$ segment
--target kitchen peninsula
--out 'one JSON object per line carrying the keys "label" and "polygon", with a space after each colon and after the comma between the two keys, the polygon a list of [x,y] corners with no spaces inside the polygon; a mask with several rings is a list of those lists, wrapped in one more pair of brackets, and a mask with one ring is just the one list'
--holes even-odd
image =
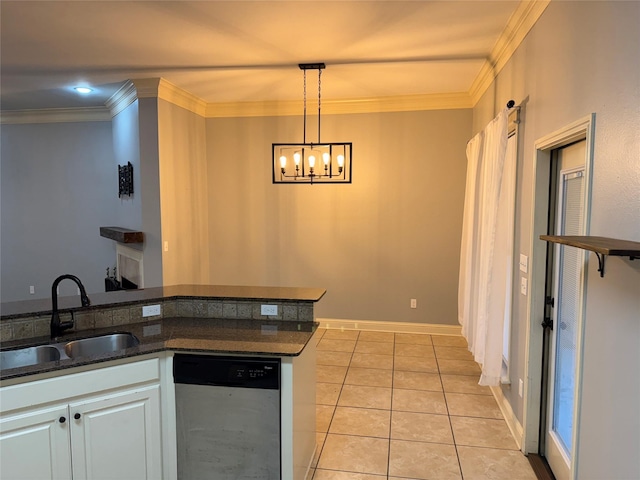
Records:
{"label": "kitchen peninsula", "polygon": [[[174,354],[278,359],[280,367],[280,478],[305,479],[315,448],[315,340],[314,304],[325,294],[324,289],[263,287],[181,285],[91,295],[90,307],[78,307],[77,297],[59,299],[60,313],[70,319],[73,310],[75,329],[54,340],[48,337],[48,324],[51,314],[49,300],[18,302],[1,305],[2,350],[42,346],[58,348],[62,353],[59,359],[2,370],[0,378],[2,412],[0,420],[0,445],[2,457],[2,477],[23,478],[43,476],[89,478],[109,476],[123,478],[177,478],[176,413],[176,389],[174,374]],[[116,333],[132,334],[138,344],[112,351],[65,357],[70,343],[90,337],[110,336]],[[24,453],[25,444],[32,446]]]}

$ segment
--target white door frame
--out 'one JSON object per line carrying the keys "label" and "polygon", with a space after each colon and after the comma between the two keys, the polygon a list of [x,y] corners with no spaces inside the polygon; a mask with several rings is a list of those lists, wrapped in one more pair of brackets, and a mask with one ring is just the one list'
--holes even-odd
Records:
{"label": "white door frame", "polygon": [[[595,129],[595,112],[536,141],[533,166],[534,187],[532,191],[530,266],[531,266],[529,300],[526,319],[527,325],[526,333],[524,401],[523,439],[522,452],[538,454],[539,442],[542,366],[542,346],[543,330],[541,325],[545,314],[546,243],[538,238],[548,233],[547,217],[549,204],[550,163],[552,151],[582,139],[586,140],[584,207],[585,217],[583,234],[587,235],[589,230],[591,203],[592,167],[593,162]],[[581,349],[583,330],[579,329],[578,338],[576,390],[580,389],[582,377],[581,373],[582,357]],[[577,460],[577,442],[580,422],[575,421],[574,426],[574,441],[572,449],[572,474],[575,479]],[[578,419],[581,397],[577,394],[574,419]]]}

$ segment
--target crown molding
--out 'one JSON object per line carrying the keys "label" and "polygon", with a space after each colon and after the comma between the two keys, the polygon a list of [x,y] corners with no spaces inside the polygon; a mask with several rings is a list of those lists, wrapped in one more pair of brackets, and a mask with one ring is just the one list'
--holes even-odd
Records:
{"label": "crown molding", "polygon": [[493,49],[470,88],[469,93],[474,107],[490,86],[529,32],[536,23],[549,4],[551,0],[522,0],[510,18],[505,28],[495,44]]}
{"label": "crown molding", "polygon": [[[393,96],[376,98],[366,98],[335,100],[325,100],[322,104],[322,114],[342,114],[375,113],[430,110],[451,109],[464,109],[473,107],[471,98],[467,93],[461,92],[460,93]],[[302,115],[303,109],[303,101],[244,102],[211,103],[206,106],[206,118],[239,117],[278,116],[287,116]]]}
{"label": "crown molding", "polygon": [[130,80],[135,89],[137,98],[153,98],[158,97],[160,87],[160,83],[163,78],[157,77],[153,78],[133,79]]}
{"label": "crown molding", "polygon": [[187,110],[204,117],[207,109],[207,102],[193,94],[181,88],[162,78],[161,77],[158,88],[158,98],[162,99],[168,102],[186,109]]}
{"label": "crown molding", "polygon": [[108,108],[112,117],[114,117],[125,109],[137,100],[137,91],[133,82],[129,80],[105,102],[106,107]]}
{"label": "crown molding", "polygon": [[110,121],[112,117],[108,108],[104,107],[84,107],[82,108],[60,108],[29,110],[23,110],[0,112],[0,124],[31,124],[54,123],[93,122]]}
{"label": "crown molding", "polygon": [[127,81],[106,103],[107,109],[108,107],[113,117],[122,111],[136,100],[142,98],[159,98],[186,109],[201,116],[205,116],[207,105],[205,101],[185,90],[175,85],[163,78],[147,78],[143,79],[135,79]]}

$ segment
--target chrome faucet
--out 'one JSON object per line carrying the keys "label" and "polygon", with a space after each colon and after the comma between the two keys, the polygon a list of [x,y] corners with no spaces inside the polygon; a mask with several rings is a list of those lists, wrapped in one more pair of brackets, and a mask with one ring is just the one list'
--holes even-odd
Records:
{"label": "chrome faucet", "polygon": [[50,324],[51,332],[51,338],[54,338],[60,335],[66,330],[72,328],[74,325],[73,312],[71,312],[71,320],[66,322],[61,322],[58,310],[57,288],[60,282],[65,279],[70,279],[76,283],[80,291],[81,299],[81,303],[83,307],[89,306],[91,303],[86,293],[86,291],[82,283],[78,277],[70,274],[64,274],[55,279],[52,285],[52,315]]}

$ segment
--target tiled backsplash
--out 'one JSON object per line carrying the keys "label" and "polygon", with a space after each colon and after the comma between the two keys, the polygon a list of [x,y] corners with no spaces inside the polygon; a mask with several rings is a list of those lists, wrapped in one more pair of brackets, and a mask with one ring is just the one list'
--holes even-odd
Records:
{"label": "tiled backsplash", "polygon": [[[73,331],[78,331],[152,321],[162,318],[179,317],[195,317],[200,318],[274,320],[302,322],[310,322],[314,320],[314,303],[289,301],[273,302],[243,300],[241,301],[210,300],[199,298],[192,299],[174,299],[140,303],[135,305],[94,308],[74,313],[75,326]],[[3,319],[0,324],[0,342],[46,336],[50,334],[50,323],[51,315],[45,315]],[[142,306],[161,304],[161,314],[157,316],[142,317]],[[278,315],[264,316],[260,314],[263,304],[278,305]],[[72,315],[68,312],[61,312],[60,317],[63,322],[69,320]]]}

